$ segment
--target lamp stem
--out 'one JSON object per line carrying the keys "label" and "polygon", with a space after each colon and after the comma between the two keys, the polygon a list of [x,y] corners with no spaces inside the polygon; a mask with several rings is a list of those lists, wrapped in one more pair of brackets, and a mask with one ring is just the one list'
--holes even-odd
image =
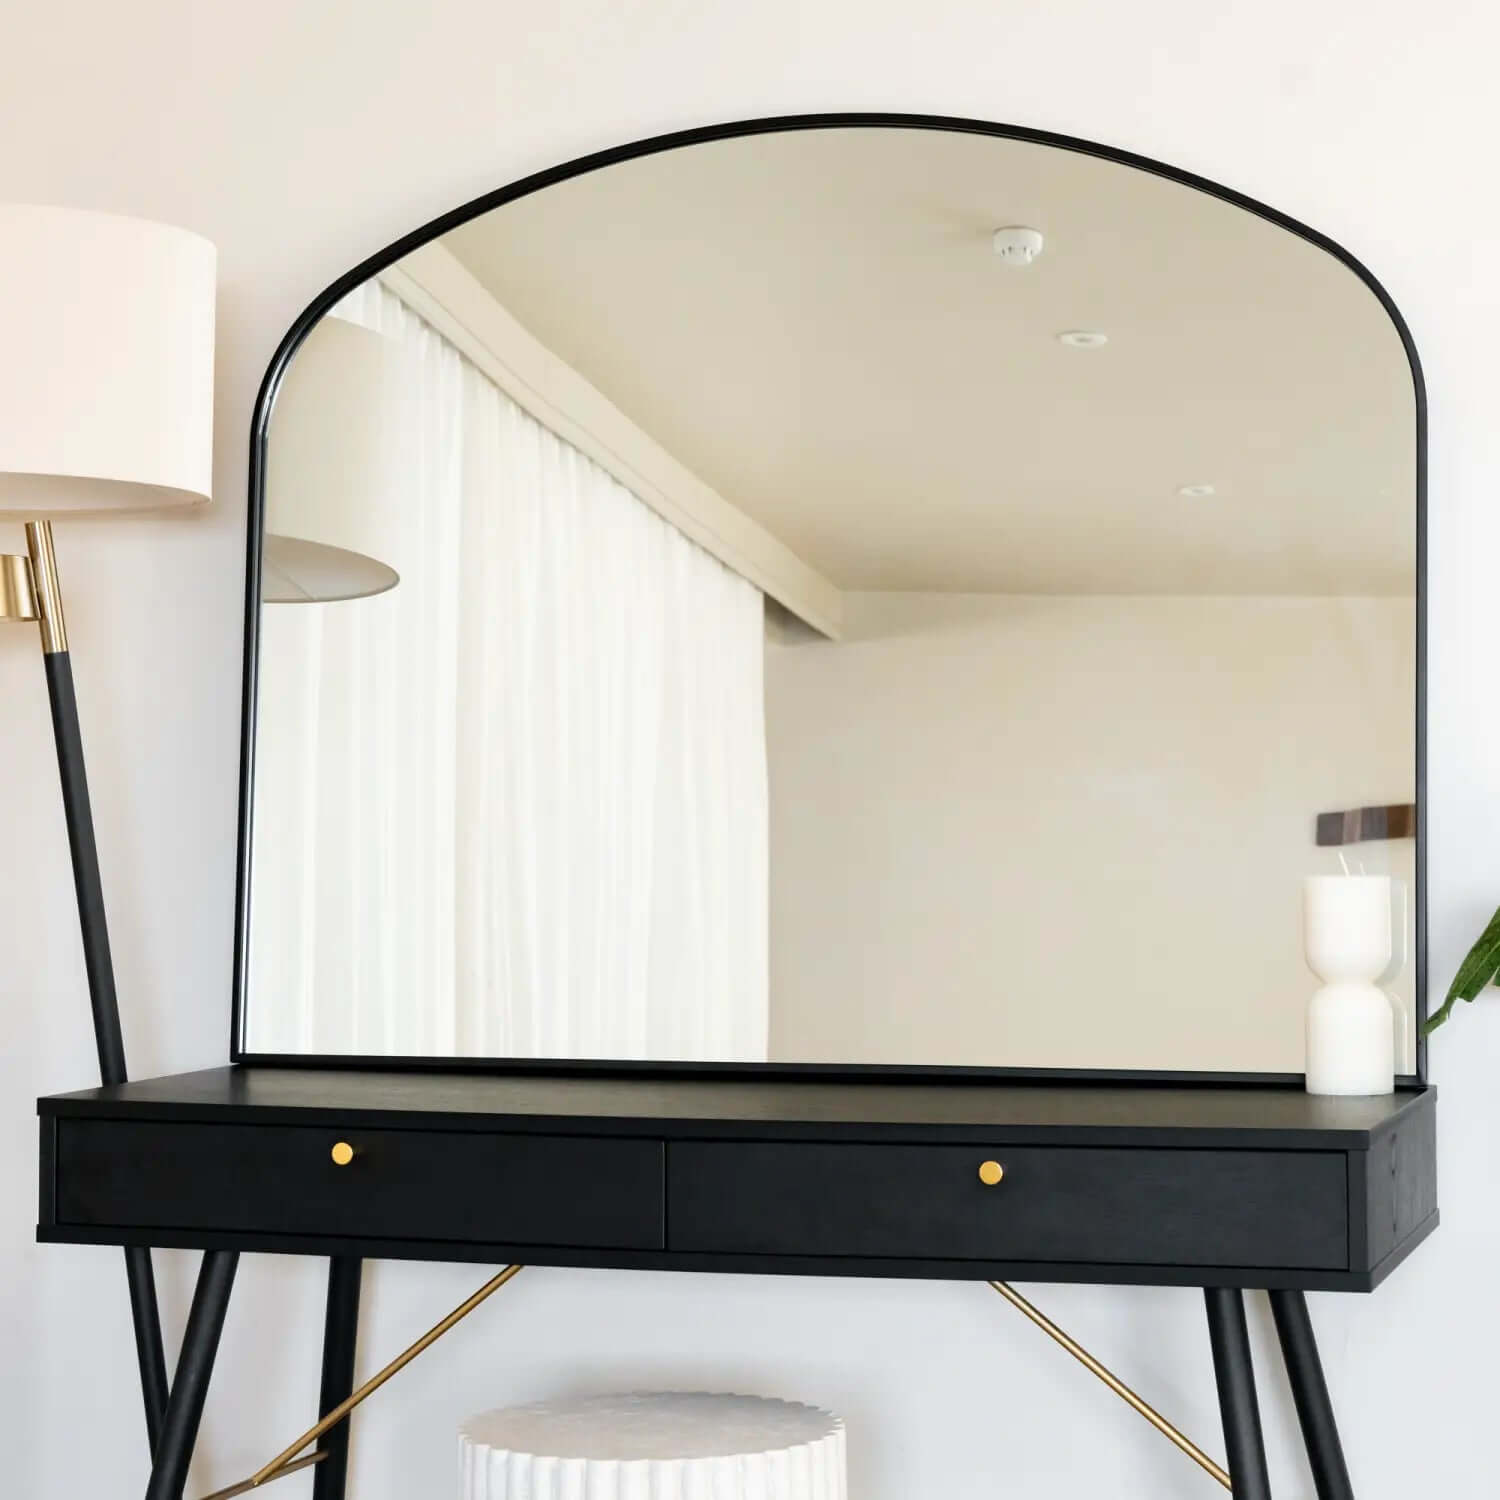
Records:
{"label": "lamp stem", "polygon": [[49,522],[28,523],[26,530],[41,629],[43,654],[80,921],[86,973],[92,1007],[101,1079],[107,1087],[125,1082],[127,1076],[121,1028],[73,676]]}
{"label": "lamp stem", "polygon": [[[50,522],[29,522],[25,528],[41,634],[45,674],[47,680],[101,1080],[107,1087],[125,1083],[127,1071],[79,719]],[[136,1343],[151,1447],[155,1450],[167,1402],[167,1374],[150,1249],[132,1246],[125,1251]]]}

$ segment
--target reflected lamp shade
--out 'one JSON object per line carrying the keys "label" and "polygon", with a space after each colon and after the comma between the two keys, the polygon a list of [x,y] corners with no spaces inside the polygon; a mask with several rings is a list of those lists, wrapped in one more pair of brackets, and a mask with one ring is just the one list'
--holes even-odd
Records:
{"label": "reflected lamp shade", "polygon": [[399,581],[397,572],[385,562],[393,520],[394,440],[400,430],[398,353],[395,341],[345,319],[327,315],[312,329],[288,365],[273,407],[267,444],[262,599],[276,603],[321,602],[361,598],[388,590]]}
{"label": "reflected lamp shade", "polygon": [[68,208],[0,203],[0,520],[32,520],[160,509],[205,501],[211,494],[215,252],[210,242],[190,232],[140,219]]}

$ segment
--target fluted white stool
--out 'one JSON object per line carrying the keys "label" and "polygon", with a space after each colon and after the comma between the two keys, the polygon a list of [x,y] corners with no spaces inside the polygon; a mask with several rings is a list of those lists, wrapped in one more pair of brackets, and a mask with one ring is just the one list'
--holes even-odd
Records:
{"label": "fluted white stool", "polygon": [[633,1394],[548,1401],[488,1412],[466,1422],[460,1431],[462,1500],[847,1500],[845,1433],[841,1418],[815,1407],[773,1399],[732,1395],[675,1393]]}

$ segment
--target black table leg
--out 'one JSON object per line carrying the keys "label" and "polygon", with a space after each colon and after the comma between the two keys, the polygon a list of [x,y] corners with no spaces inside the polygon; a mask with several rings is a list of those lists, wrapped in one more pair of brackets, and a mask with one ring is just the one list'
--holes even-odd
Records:
{"label": "black table leg", "polygon": [[[322,1377],[318,1409],[319,1417],[335,1409],[353,1390],[362,1266],[362,1261],[355,1257],[337,1257],[330,1259],[323,1351]],[[328,1455],[314,1470],[313,1500],[345,1500],[350,1421],[348,1417],[325,1434],[318,1447]]]}
{"label": "black table leg", "polygon": [[146,1500],[181,1500],[202,1414],[238,1260],[238,1251],[207,1251],[203,1257],[164,1420],[161,1440],[155,1450],[151,1475],[146,1492]]}
{"label": "black table leg", "polygon": [[1355,1500],[1304,1294],[1299,1290],[1269,1292],[1273,1315],[1319,1500]]}
{"label": "black table leg", "polygon": [[1204,1291],[1215,1372],[1233,1491],[1236,1500],[1270,1500],[1271,1495],[1242,1292],[1237,1288],[1210,1287]]}
{"label": "black table leg", "polygon": [[143,1395],[150,1453],[154,1453],[160,1440],[168,1397],[168,1377],[159,1317],[159,1309],[150,1248],[132,1245],[124,1250]]}

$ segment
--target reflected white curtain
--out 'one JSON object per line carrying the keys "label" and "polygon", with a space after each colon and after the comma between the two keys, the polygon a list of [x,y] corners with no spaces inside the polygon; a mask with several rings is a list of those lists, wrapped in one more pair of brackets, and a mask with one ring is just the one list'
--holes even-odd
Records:
{"label": "reflected white curtain", "polygon": [[760,592],[683,536],[592,461],[539,424],[389,291],[372,282],[337,311],[398,341],[405,368],[398,503],[386,508],[379,545],[402,580],[388,595],[333,604],[265,605],[262,614],[248,1049],[377,1054],[764,1059],[767,1054],[767,800],[763,695],[763,618]]}

